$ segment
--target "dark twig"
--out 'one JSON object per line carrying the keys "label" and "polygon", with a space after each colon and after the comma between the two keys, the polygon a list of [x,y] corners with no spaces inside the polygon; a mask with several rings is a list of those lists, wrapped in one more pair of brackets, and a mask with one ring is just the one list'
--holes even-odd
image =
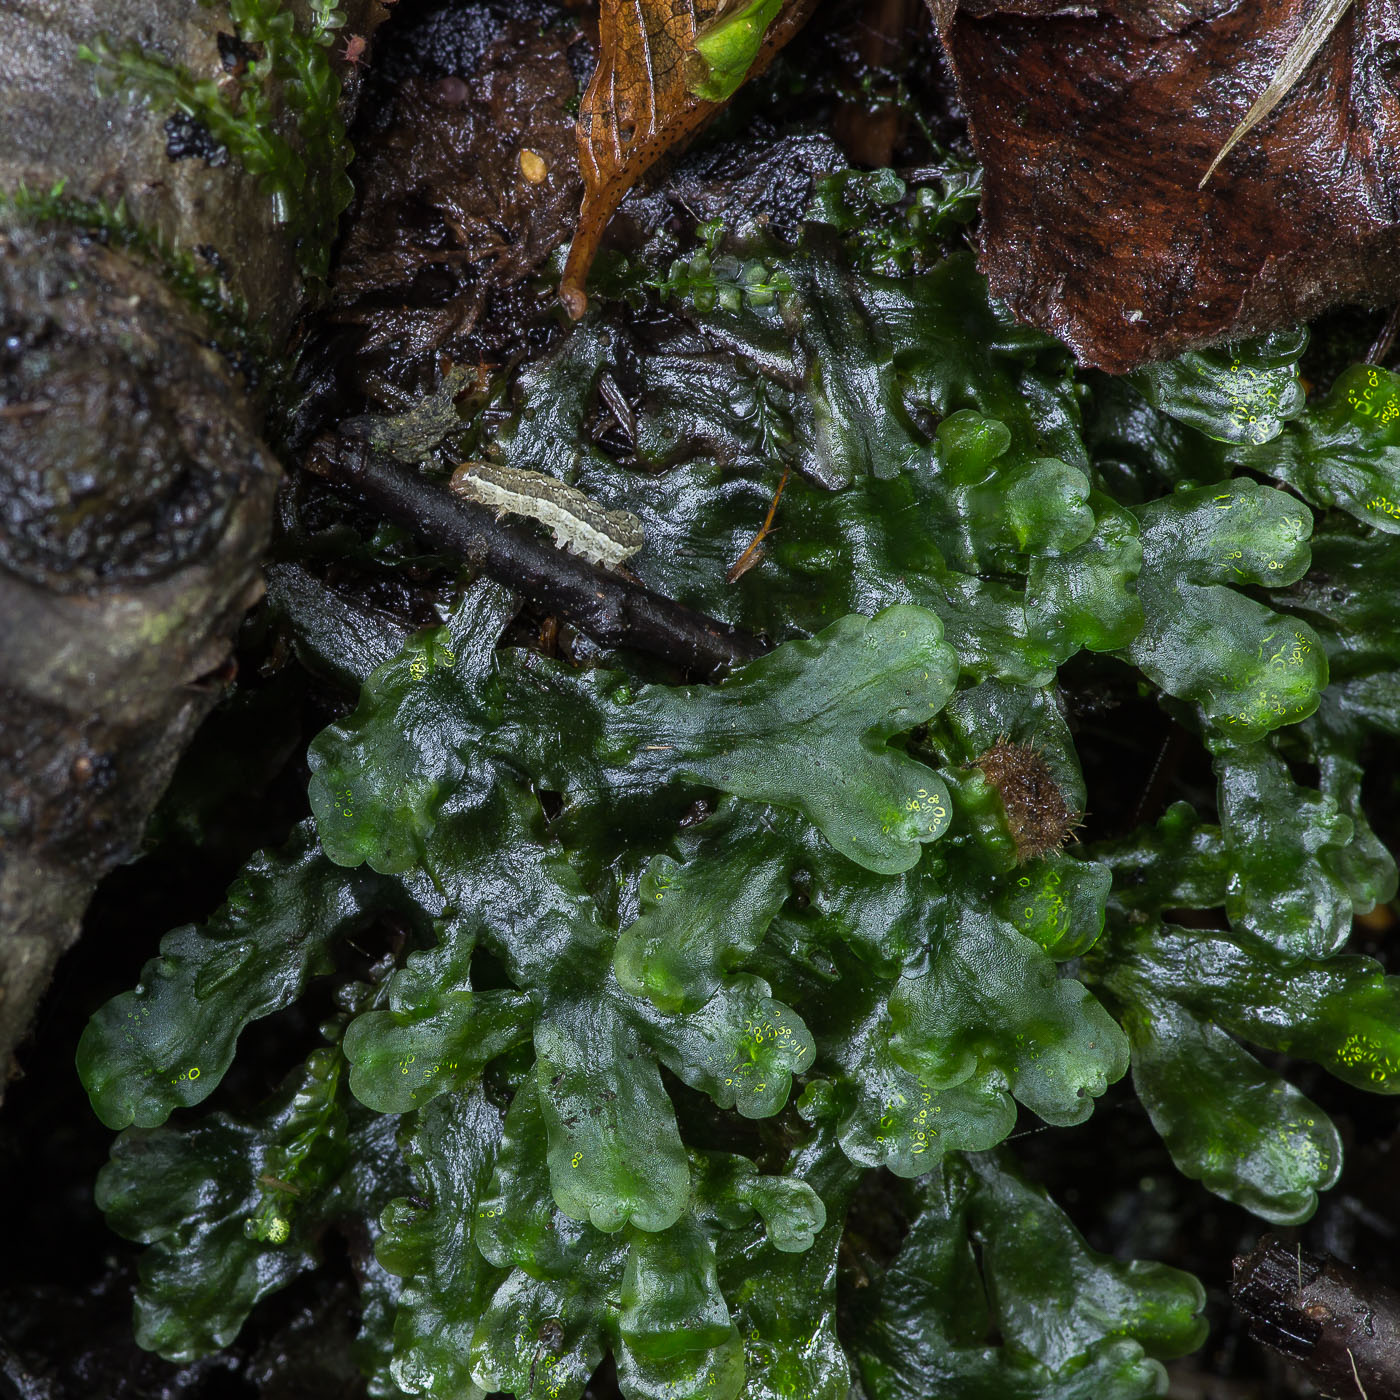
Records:
{"label": "dark twig", "polygon": [[1400,1294],[1330,1257],[1314,1255],[1267,1235],[1250,1255],[1235,1259],[1232,1295],[1235,1306],[1251,1320],[1250,1336],[1297,1362],[1325,1394],[1357,1400],[1400,1400]]}
{"label": "dark twig", "polygon": [[767,649],[760,639],[651,591],[627,579],[550,545],[529,529],[499,522],[490,510],[457,500],[446,491],[376,456],[367,443],[329,435],[312,446],[305,468],[336,486],[353,489],[372,508],[409,529],[429,545],[465,557],[491,577],[512,587],[602,644],[623,647],[660,657],[690,672],[710,676],[755,658]]}
{"label": "dark twig", "polygon": [[1400,303],[1397,303],[1391,310],[1385,322],[1366,355],[1366,363],[1380,366],[1390,354],[1400,325]]}

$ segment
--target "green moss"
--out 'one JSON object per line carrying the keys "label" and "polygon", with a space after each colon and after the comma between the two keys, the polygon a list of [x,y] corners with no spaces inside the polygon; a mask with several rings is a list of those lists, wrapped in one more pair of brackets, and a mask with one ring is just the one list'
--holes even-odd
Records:
{"label": "green moss", "polygon": [[[260,184],[272,201],[275,221],[292,231],[302,272],[312,284],[324,283],[338,219],[354,194],[346,169],[352,154],[339,108],[341,86],[330,65],[328,51],[344,18],[331,0],[312,0],[309,27],[298,29],[293,13],[278,0],[228,0],[228,16],[238,41],[254,49],[255,56],[217,80],[197,75],[131,43],[124,44],[104,35],[78,49],[80,57],[96,66],[99,80],[157,108],[178,110],[199,121]],[[291,113],[295,135],[284,133],[280,111]]]}
{"label": "green moss", "polygon": [[718,309],[733,312],[744,308],[770,306],[793,291],[792,283],[781,271],[775,273],[760,259],[744,259],[718,251],[725,232],[722,221],[715,219],[702,224],[697,231],[703,246],[688,257],[674,259],[665,278],[650,278],[645,284],[665,298],[674,298],[702,314]]}
{"label": "green moss", "polygon": [[237,360],[262,368],[270,362],[273,354],[264,337],[249,324],[246,303],[231,291],[217,270],[188,250],[174,246],[159,230],[134,220],[123,199],[113,205],[104,200],[84,200],[65,194],[65,182],[59,182],[45,192],[35,192],[22,185],[10,193],[0,192],[0,213],[37,224],[50,222],[92,233],[109,245],[132,251],[154,264],[174,290],[197,312],[211,329],[220,348]]}
{"label": "green moss", "polygon": [[945,171],[937,180],[916,184],[912,189],[894,170],[842,171],[818,180],[808,214],[813,220],[837,228],[864,270],[890,276],[929,271],[948,248],[950,237],[966,227],[975,216],[981,194],[981,170],[975,163],[943,152]]}

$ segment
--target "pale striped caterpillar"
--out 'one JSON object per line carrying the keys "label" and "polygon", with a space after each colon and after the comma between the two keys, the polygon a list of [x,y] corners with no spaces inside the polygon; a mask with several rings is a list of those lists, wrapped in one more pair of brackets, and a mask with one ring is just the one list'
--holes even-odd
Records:
{"label": "pale striped caterpillar", "polygon": [[645,541],[641,520],[628,511],[605,509],[576,488],[544,473],[476,461],[461,464],[451,477],[450,490],[460,498],[495,509],[498,519],[507,512],[535,519],[552,530],[557,544],[593,563],[615,568],[640,550]]}

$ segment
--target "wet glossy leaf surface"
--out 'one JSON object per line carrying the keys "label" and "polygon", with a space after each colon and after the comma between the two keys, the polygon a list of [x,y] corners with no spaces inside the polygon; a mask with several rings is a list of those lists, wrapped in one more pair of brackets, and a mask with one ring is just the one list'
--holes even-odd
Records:
{"label": "wet glossy leaf surface", "polygon": [[[1202,1338],[1204,1293],[1192,1277],[1158,1265],[1122,1264],[1093,1253],[1055,1205],[1016,1175],[1005,1158],[982,1153],[949,1165],[920,1184],[914,1196],[917,1213],[898,1257],[862,1310],[869,1340],[858,1352],[860,1376],[868,1392],[879,1400],[950,1393],[971,1397],[1138,1397],[1159,1393],[1165,1375],[1152,1357],[1167,1357],[1191,1350]],[[1102,1312],[1077,1313],[1073,1299],[1087,1294],[1102,1302]],[[999,1336],[1001,1345],[988,1345],[988,1334]]]}
{"label": "wet glossy leaf surface", "polygon": [[200,1103],[217,1087],[233,1056],[237,1037],[248,1023],[287,1006],[302,991],[309,977],[332,970],[331,942],[367,920],[375,886],[368,880],[345,881],[324,858],[309,827],[300,829],[282,855],[256,857],[230,891],[228,902],[204,928],[177,928],[162,941],[161,956],[146,965],[138,988],[106,1004],[91,1021],[77,1050],[78,1070],[98,1114],[109,1127],[156,1127],[176,1108]]}
{"label": "wet glossy leaf surface", "polygon": [[1366,524],[1389,534],[1400,533],[1400,377],[1370,365],[1356,365],[1342,372],[1325,397],[1302,414],[1270,451],[1237,453],[1234,458],[1244,467],[1258,462],[1266,473],[1295,488],[1310,503],[1320,508],[1337,507]]}
{"label": "wet glossy leaf surface", "polygon": [[1128,377],[1153,407],[1214,439],[1234,444],[1259,445],[1276,439],[1287,420],[1296,417],[1303,409],[1306,393],[1298,378],[1297,363],[1307,340],[1306,333],[1283,330],[1247,346],[1189,352],[1169,361],[1147,366]]}
{"label": "wet glossy leaf surface", "polygon": [[1282,1077],[1271,1072],[1219,1028],[1171,1002],[1144,1000],[1141,1015],[1127,1019],[1133,1040],[1133,1083],[1180,1171],[1228,1199],[1280,1224],[1306,1220],[1316,1208],[1318,1191],[1334,1185],[1342,1161],[1339,1135],[1327,1116]]}
{"label": "wet glossy leaf surface", "polygon": [[1283,761],[1262,745],[1219,755],[1221,827],[1232,875],[1225,897],[1225,910],[1233,926],[1267,942],[1287,960],[1304,955],[1323,956],[1336,950],[1348,936],[1354,911],[1349,891],[1336,877],[1336,862],[1354,837],[1354,826],[1329,799],[1294,782]]}
{"label": "wet glossy leaf surface", "polygon": [[476,1399],[486,1393],[471,1382],[469,1367],[470,1347],[480,1308],[499,1272],[471,1248],[472,1233],[500,1143],[501,1118],[478,1091],[440,1100],[417,1116],[404,1140],[404,1153],[420,1196],[397,1198],[385,1208],[376,1254],[381,1265],[404,1280],[394,1324],[392,1374],[396,1385],[407,1394],[462,1395]]}
{"label": "wet glossy leaf surface", "polygon": [[[533,357],[470,430],[495,461],[556,476],[645,522],[635,571],[645,586],[766,636],[769,654],[713,684],[549,625],[498,583],[449,577],[414,616],[438,620],[386,645],[356,609],[337,638],[332,593],[283,574],[276,607],[308,659],[361,689],[309,746],[311,826],[279,856],[260,856],[203,931],[177,930],[144,985],[97,1014],[82,1051],[85,1082],[109,1122],[156,1125],[220,1081],[240,1031],[334,976],[334,1091],[122,1138],[103,1194],[115,1224],[151,1241],[142,1333],[181,1356],[218,1346],[257,1299],[311,1265],[322,1233],[362,1220],[379,1260],[366,1274],[363,1355],[380,1394],[581,1396],[607,1356],[627,1397],[777,1400],[957,1396],[1147,1396],[1160,1386],[1158,1363],[1199,1341],[1200,1291],[1169,1269],[1102,1258],[996,1148],[1027,1117],[1083,1125],[1110,1084],[1136,1094],[1184,1174],[1269,1220],[1303,1220],[1339,1170],[1338,1131],[1263,1053],[1310,1059],[1349,1085],[1391,1093],[1400,1063],[1400,1000],[1380,964],[1340,951],[1354,916],[1395,893],[1395,868],[1361,800],[1376,738],[1399,734],[1400,578],[1389,539],[1390,381],[1361,365],[1310,406],[1300,400],[1297,337],[1198,353],[1123,381],[1075,373],[1066,349],[1014,320],[953,241],[977,188],[965,169],[939,175],[843,172],[826,180],[794,236],[706,223],[691,242],[665,227],[599,266],[594,312]],[[1136,33],[1178,34],[1182,6],[1118,6]],[[363,554],[403,576],[414,569],[381,540]],[[772,508],[772,526],[743,574],[726,579]],[[881,1250],[866,1247],[872,1211],[891,1213]]]}
{"label": "wet glossy leaf surface", "polygon": [[172,1360],[189,1360],[230,1342],[257,1301],[317,1263],[317,1240],[325,1221],[339,1214],[335,1186],[357,1153],[374,1146],[372,1133],[352,1133],[343,1096],[343,1061],[335,1049],[317,1050],[257,1118],[241,1123],[219,1113],[186,1130],[130,1128],[115,1141],[110,1162],[98,1178],[97,1198],[115,1230],[146,1245],[135,1303],[135,1323],[140,1344]]}
{"label": "wet glossy leaf surface", "polygon": [[1292,498],[1245,478],[1180,492],[1138,510],[1143,532],[1144,565],[1138,591],[1148,621],[1123,654],[1169,694],[1196,703],[1215,743],[1244,743],[1312,714],[1327,679],[1326,659],[1315,633],[1306,624],[1283,617],[1235,590],[1242,584],[1289,583],[1308,569],[1311,520]]}
{"label": "wet glossy leaf surface", "polygon": [[996,1082],[1047,1121],[1065,1124],[1081,1121],[1092,1111],[1092,1100],[1127,1070],[1127,1046],[1120,1030],[1080,983],[1058,977],[1051,959],[1007,925],[979,913],[971,901],[954,897],[927,922],[928,953],[904,975],[890,998],[891,1052],[898,1063],[935,1090],[963,1085],[970,1079]]}
{"label": "wet glossy leaf surface", "polygon": [[[531,698],[547,724],[565,725],[564,714],[593,708],[592,773],[564,772],[558,753],[523,735],[544,781],[561,790],[578,784],[580,778],[604,788],[652,787],[674,777],[688,778],[733,794],[796,809],[816,825],[836,849],[873,870],[894,874],[917,863],[922,845],[940,837],[948,821],[947,795],[934,774],[883,742],[934,717],[951,692],[957,665],[935,614],[923,609],[897,605],[869,619],[849,616],[807,642],[792,642],[739,670],[718,686],[680,688],[649,686],[633,694],[598,673],[581,678],[528,663],[505,673],[506,692],[515,709]],[[806,736],[802,745],[785,742],[794,725]]]}

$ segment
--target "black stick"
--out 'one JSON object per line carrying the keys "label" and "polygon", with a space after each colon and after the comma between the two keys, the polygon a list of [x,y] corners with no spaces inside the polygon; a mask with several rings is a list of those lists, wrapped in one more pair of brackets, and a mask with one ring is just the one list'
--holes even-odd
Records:
{"label": "black stick", "polygon": [[709,677],[755,658],[768,649],[759,638],[676,602],[548,544],[530,531],[498,521],[491,510],[465,502],[375,455],[367,443],[344,437],[326,436],[312,446],[305,468],[336,486],[353,488],[375,510],[412,530],[424,542],[467,559],[491,577],[514,588],[601,643],[632,649],[662,658],[693,673]]}
{"label": "black stick", "polygon": [[1266,1235],[1250,1255],[1235,1259],[1232,1301],[1251,1321],[1250,1336],[1299,1363],[1326,1394],[1356,1400],[1396,1400],[1400,1395],[1400,1294],[1328,1256],[1317,1256]]}

